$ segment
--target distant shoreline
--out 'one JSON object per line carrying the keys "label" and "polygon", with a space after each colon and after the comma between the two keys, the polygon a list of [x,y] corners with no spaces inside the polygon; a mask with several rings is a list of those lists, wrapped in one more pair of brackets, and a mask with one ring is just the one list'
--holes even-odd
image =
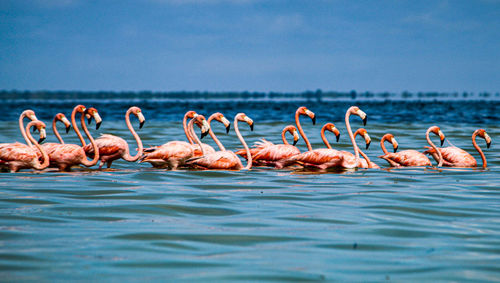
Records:
{"label": "distant shoreline", "polygon": [[246,91],[240,92],[177,91],[162,92],[146,91],[34,91],[0,90],[0,99],[7,100],[44,100],[48,99],[67,100],[84,99],[82,100],[101,99],[121,100],[126,99],[151,99],[163,101],[174,100],[196,100],[205,99],[226,101],[231,100],[274,101],[284,100],[289,101],[344,101],[349,100],[364,101],[405,100],[417,101],[420,100],[500,100],[500,93],[478,92],[480,93],[468,92],[403,92],[399,93],[383,92],[357,92],[353,90],[349,92],[327,91],[317,90],[292,93],[280,92],[250,92]]}

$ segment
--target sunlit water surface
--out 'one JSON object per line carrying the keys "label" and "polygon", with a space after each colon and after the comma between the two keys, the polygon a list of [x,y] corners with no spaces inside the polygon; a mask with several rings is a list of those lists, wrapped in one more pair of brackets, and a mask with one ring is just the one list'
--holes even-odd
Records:
{"label": "sunlit water surface", "polygon": [[[14,174],[0,173],[0,280],[102,280],[111,277],[117,280],[191,280],[294,281],[334,280],[347,281],[421,280],[496,281],[500,278],[500,157],[497,144],[500,127],[496,115],[498,103],[440,104],[427,103],[390,105],[364,102],[359,104],[368,115],[367,129],[373,141],[367,155],[384,168],[388,164],[376,157],[382,154],[379,144],[380,136],[389,131],[396,136],[400,149],[424,149],[426,128],[437,123],[450,142],[472,153],[481,162],[472,146],[470,136],[477,127],[485,128],[493,139],[492,147],[486,150],[484,140],[477,139],[488,160],[488,169],[421,168],[381,170],[367,169],[345,172],[310,172],[261,168],[238,172],[181,170],[171,171],[152,169],[149,165],[116,161],[111,170],[77,168],[71,173],[21,171]],[[303,103],[318,115],[318,124],[314,127],[309,118],[300,118],[315,149],[323,146],[318,134],[323,123],[333,121],[341,131],[341,140],[333,146],[352,151],[342,119],[349,102],[342,103],[335,108],[315,102],[289,104],[283,108],[278,102],[251,106],[194,103],[181,106],[156,108],[154,102],[142,101],[141,106],[148,121],[139,132],[145,145],[156,145],[172,140],[184,140],[180,122],[185,111],[192,109],[204,114],[219,110],[231,118],[238,112],[245,112],[256,121],[254,133],[244,123],[239,126],[249,145],[263,137],[279,143],[279,133],[284,126],[293,123],[293,110]],[[101,129],[91,133],[112,133],[125,138],[134,149],[135,144],[121,117],[130,103],[108,104],[96,101],[95,105],[104,119]],[[50,116],[61,110],[68,114],[78,100],[63,103],[27,105],[13,103],[2,106],[3,112],[18,113],[30,106],[50,125]],[[10,120],[0,122],[0,137],[2,142],[21,140],[14,114]],[[227,148],[232,150],[242,148],[233,132],[226,136],[223,126],[214,122],[212,126]],[[63,135],[67,142],[77,143],[74,133]],[[362,126],[359,118],[351,117],[352,127]],[[305,148],[302,139],[298,145],[303,152]],[[431,114],[418,115],[420,110]],[[205,142],[216,145],[206,137]],[[47,141],[56,141],[52,135]]]}

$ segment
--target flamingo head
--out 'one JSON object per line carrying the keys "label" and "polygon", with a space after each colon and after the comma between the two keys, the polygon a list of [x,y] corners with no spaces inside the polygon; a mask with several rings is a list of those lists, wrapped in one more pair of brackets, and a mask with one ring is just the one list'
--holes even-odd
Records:
{"label": "flamingo head", "polygon": [[287,125],[283,130],[283,131],[288,132],[293,135],[293,145],[295,146],[300,138],[300,137],[295,126],[291,125]]}
{"label": "flamingo head", "polygon": [[433,133],[439,136],[440,140],[440,142],[441,146],[442,146],[445,140],[445,136],[442,132],[438,126],[433,126],[428,129],[428,130]]}
{"label": "flamingo head", "polygon": [[238,121],[242,121],[247,123],[250,127],[251,131],[253,131],[254,125],[254,124],[253,120],[246,115],[247,114],[242,113],[238,113],[235,118]]}
{"label": "flamingo head", "polygon": [[38,141],[38,143],[41,143],[46,137],[46,124],[41,121],[38,120],[34,121],[30,121],[32,122],[28,123],[27,128],[29,131],[29,128],[34,127],[40,132],[40,137]]}
{"label": "flamingo head", "polygon": [[365,140],[366,145],[366,149],[368,149],[371,143],[371,139],[369,135],[366,130],[367,129],[361,128],[359,129],[358,130],[360,135],[362,135]]}
{"label": "flamingo head", "polygon": [[146,121],[144,115],[142,113],[141,109],[138,107],[134,106],[130,108],[132,114],[134,114],[138,119],[140,124],[139,125],[139,129],[141,129]]}
{"label": "flamingo head", "polygon": [[491,139],[490,137],[484,129],[481,129],[477,130],[478,134],[481,138],[485,139],[487,146],[487,148],[490,148],[491,143]]}
{"label": "flamingo head", "polygon": [[226,133],[229,133],[230,129],[230,125],[231,125],[229,120],[221,113],[218,112],[211,115],[211,117],[209,119],[211,118],[216,120],[224,125],[226,129]]}
{"label": "flamingo head", "polygon": [[362,119],[364,127],[365,126],[366,126],[367,121],[367,117],[366,113],[362,111],[359,107],[355,106],[351,106],[348,110],[348,113],[351,113],[358,116]]}
{"label": "flamingo head", "polygon": [[196,116],[192,119],[194,119],[194,123],[201,129],[201,133],[200,138],[202,139],[209,133],[210,129],[210,127],[207,121],[203,115],[200,115],[196,114]]}
{"label": "flamingo head", "polygon": [[328,130],[335,134],[336,138],[337,143],[338,142],[340,137],[340,133],[338,129],[337,129],[333,123],[328,123],[324,125],[325,130]]}
{"label": "flamingo head", "polygon": [[298,108],[296,112],[297,113],[300,115],[306,115],[312,119],[313,125],[315,125],[316,121],[316,117],[314,112],[310,111],[310,110],[303,106],[302,106]]}
{"label": "flamingo head", "polygon": [[191,111],[187,111],[185,114],[185,118],[187,119],[187,118],[191,119],[195,118],[198,114],[194,111],[190,110]]}
{"label": "flamingo head", "polygon": [[23,111],[21,115],[23,117],[27,117],[31,120],[34,121],[38,120],[36,116],[34,111],[30,109]]}
{"label": "flamingo head", "polygon": [[56,121],[60,121],[64,124],[66,129],[66,133],[68,133],[71,127],[71,123],[69,121],[63,113],[57,113],[55,117]]}
{"label": "flamingo head", "polygon": [[100,126],[102,122],[102,120],[96,108],[91,107],[87,109],[86,109],[84,113],[85,113],[86,117],[89,117],[87,116],[88,114],[91,118],[88,118],[89,120],[89,125],[92,118],[94,118],[96,122],[96,130],[99,129]]}
{"label": "flamingo head", "polygon": [[392,143],[394,151],[394,153],[396,153],[398,149],[398,143],[392,134],[388,133],[389,134],[385,134],[382,138],[382,141],[386,141],[386,140]]}

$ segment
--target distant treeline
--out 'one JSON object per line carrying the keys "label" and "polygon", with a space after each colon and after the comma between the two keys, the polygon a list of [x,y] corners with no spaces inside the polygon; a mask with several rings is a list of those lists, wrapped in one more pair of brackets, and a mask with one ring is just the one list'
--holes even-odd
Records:
{"label": "distant treeline", "polygon": [[296,93],[270,92],[224,92],[176,91],[164,92],[142,91],[122,91],[118,92],[112,91],[30,91],[4,90],[0,91],[0,99],[152,99],[173,99],[177,100],[192,99],[222,99],[226,100],[235,99],[243,100],[248,99],[256,100],[295,99],[315,100],[320,101],[324,99],[329,100],[335,99],[348,100],[395,99],[400,100],[411,99],[409,100],[430,99],[496,99],[500,98],[500,93],[494,93],[482,92],[478,93],[468,92],[454,92],[450,93],[436,92],[418,92],[414,93],[410,92],[395,93],[385,92],[378,93],[370,92],[357,92],[353,90],[349,92],[325,91],[319,89],[315,91],[307,91]]}

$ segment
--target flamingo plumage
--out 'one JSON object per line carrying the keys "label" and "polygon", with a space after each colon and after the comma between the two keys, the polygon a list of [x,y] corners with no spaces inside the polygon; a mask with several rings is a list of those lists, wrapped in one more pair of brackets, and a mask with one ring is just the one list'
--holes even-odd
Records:
{"label": "flamingo plumage", "polygon": [[[180,166],[185,165],[186,161],[194,156],[194,148],[190,143],[182,141],[171,141],[159,146],[144,150],[144,153],[139,162],[147,162],[156,168],[165,168],[175,170]],[[203,115],[198,115],[190,121],[187,127],[189,132],[191,127],[194,127],[195,121],[197,126],[201,128],[202,133],[202,137],[208,134],[210,127]],[[203,154],[203,148],[199,139],[195,135],[194,137]]]}
{"label": "flamingo plumage", "polygon": [[[396,152],[398,147],[398,145],[394,138],[391,134],[387,134],[382,137],[380,144],[383,151],[384,155],[378,157],[387,161],[392,167],[423,166],[432,166],[432,164],[428,157],[424,153],[414,150],[405,150],[400,152]],[[430,126],[426,132],[426,139],[429,144],[433,149],[437,150],[437,148],[433,142],[430,139],[429,135],[431,132],[439,136],[442,145],[445,139],[444,135],[441,131],[439,127],[435,126]],[[386,140],[392,142],[394,149],[394,153],[390,153],[385,149],[384,143]],[[436,151],[439,156],[438,167],[442,167],[443,161],[440,151]]]}
{"label": "flamingo plumage", "polygon": [[[49,158],[46,152],[38,143],[45,139],[46,135],[45,124],[41,121],[36,120],[29,122],[23,134],[24,138],[30,141],[33,147],[26,144],[18,143],[4,143],[0,144],[0,168],[7,169],[11,172],[16,172],[22,169],[28,169],[32,168],[38,170],[43,170],[49,166]],[[38,142],[34,139],[30,133],[30,127],[34,127],[40,131],[40,138]],[[42,164],[39,159],[39,153],[43,160]]]}
{"label": "flamingo plumage", "polygon": [[[193,133],[190,132],[193,130],[188,129],[187,122],[188,119],[192,119],[197,117],[200,114],[198,114],[194,111],[190,110],[185,113],[183,120],[183,128],[186,136],[189,142],[192,146],[194,151],[194,157],[201,156],[203,155],[201,150],[200,147],[203,148],[203,152],[206,154],[207,153],[211,153],[215,152],[215,149],[211,146],[205,143],[201,142],[200,145],[199,145],[195,143],[195,139],[193,137]],[[207,122],[210,126],[210,116]]]}
{"label": "flamingo plumage", "polygon": [[[475,158],[470,154],[464,150],[454,146],[450,146],[452,147],[437,148],[441,154],[443,159],[443,165],[450,167],[477,167],[477,162]],[[478,136],[486,140],[487,149],[491,144],[491,139],[484,129],[477,129],[472,136],[472,143],[474,147],[480,155],[482,160],[482,167],[485,168],[487,167],[487,163],[486,158],[483,152],[476,142],[476,137]],[[436,161],[440,159],[435,149],[427,147],[429,149],[423,153],[431,154]]]}
{"label": "flamingo plumage", "polygon": [[[129,145],[123,138],[109,134],[104,134],[95,140],[95,142],[99,150],[100,161],[99,168],[100,170],[106,162],[107,168],[111,167],[113,161],[122,158],[129,162],[135,162],[142,156],[143,146],[142,141],[134,129],[130,121],[130,115],[133,114],[139,119],[139,129],[141,129],[145,122],[145,118],[140,108],[132,105],[125,113],[125,121],[128,129],[132,134],[138,146],[136,155],[132,156],[130,153]],[[83,148],[88,157],[94,157],[94,150],[92,145],[88,144]]]}
{"label": "flamingo plumage", "polygon": [[84,140],[80,132],[76,123],[76,113],[80,113],[81,117],[80,122],[83,130],[94,149],[97,153],[92,160],[88,160],[83,147],[76,144],[54,144],[47,148],[47,152],[50,160],[50,167],[57,167],[59,171],[70,171],[72,166],[81,165],[88,167],[96,165],[99,160],[99,155],[97,146],[93,138],[88,130],[84,120],[87,114],[96,120],[96,128],[102,121],[96,109],[94,108],[87,108],[81,104],[74,107],[71,116],[71,123],[75,132],[82,143],[85,144]]}
{"label": "flamingo plumage", "polygon": [[[308,167],[313,167],[321,169],[333,168],[346,169],[359,167],[359,150],[355,141],[350,125],[349,118],[351,114],[357,115],[362,119],[364,124],[366,124],[366,114],[356,106],[352,106],[346,111],[345,120],[347,130],[352,143],[355,154],[345,151],[340,151],[330,148],[326,148],[308,151],[290,158],[289,161]],[[338,129],[335,133],[336,128],[334,126],[326,129],[334,132],[338,137]]]}
{"label": "flamingo plumage", "polygon": [[244,140],[239,130],[238,125],[238,121],[246,122],[250,127],[253,131],[253,120],[251,119],[243,113],[238,113],[234,119],[234,126],[236,134],[238,138],[244,147],[247,152],[247,156],[250,156],[247,160],[247,164],[244,168],[241,161],[236,154],[232,151],[227,150],[223,151],[218,151],[214,153],[210,153],[203,156],[194,158],[188,161],[188,163],[193,165],[195,168],[204,169],[214,169],[233,170],[250,169],[252,166],[252,158],[248,146]]}
{"label": "flamingo plumage", "polygon": [[[289,125],[282,130],[281,135],[282,140],[284,144],[275,144],[264,139],[261,139],[261,141],[256,142],[254,147],[250,149],[254,166],[270,166],[278,168],[278,169],[283,168],[285,161],[289,158],[295,155],[300,154],[300,151],[295,145],[299,139],[299,135],[295,126]],[[286,134],[287,132],[293,135],[293,145],[290,145],[286,139]],[[236,154],[246,158],[246,151],[243,149],[236,152]]]}

